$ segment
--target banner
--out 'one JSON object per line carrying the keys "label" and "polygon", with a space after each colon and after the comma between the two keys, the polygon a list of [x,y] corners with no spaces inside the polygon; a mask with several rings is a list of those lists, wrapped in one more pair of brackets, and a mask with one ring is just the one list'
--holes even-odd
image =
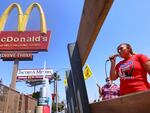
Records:
{"label": "banner", "polygon": [[84,80],[86,80],[92,76],[92,72],[89,66],[86,64],[85,68],[83,72],[84,78]]}
{"label": "banner", "polygon": [[68,86],[67,79],[65,77],[64,81],[64,85],[65,87]]}

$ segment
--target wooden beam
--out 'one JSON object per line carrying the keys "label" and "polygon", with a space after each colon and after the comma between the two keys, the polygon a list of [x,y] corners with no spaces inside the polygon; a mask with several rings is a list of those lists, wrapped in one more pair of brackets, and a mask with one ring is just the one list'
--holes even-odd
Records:
{"label": "wooden beam", "polygon": [[91,113],[150,113],[150,90],[148,91],[147,91],[131,94],[124,96],[122,96],[118,98],[110,100],[98,102],[96,103],[90,104],[91,109]]}
{"label": "wooden beam", "polygon": [[84,6],[81,19],[79,30],[78,32],[77,41],[79,48],[80,57],[82,62],[82,66],[83,66],[88,56],[93,45],[102,26],[106,17],[113,2],[113,0],[85,0]]}

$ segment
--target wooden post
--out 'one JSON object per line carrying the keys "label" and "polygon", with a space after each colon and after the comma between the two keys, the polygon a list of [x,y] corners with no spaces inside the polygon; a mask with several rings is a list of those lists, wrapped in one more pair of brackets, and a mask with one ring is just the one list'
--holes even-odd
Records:
{"label": "wooden post", "polygon": [[84,79],[82,69],[82,65],[79,53],[78,44],[76,43],[71,43],[73,44],[68,44],[68,49],[71,66],[72,72],[71,76],[72,74],[72,80],[74,84],[74,92],[76,93],[75,96],[75,97],[77,101],[77,105],[79,106],[78,111],[79,109],[79,113],[90,113],[90,109],[89,102],[87,94],[87,92]]}
{"label": "wooden post", "polygon": [[17,60],[14,60],[13,70],[11,83],[10,86],[10,88],[14,89],[15,91],[16,87],[17,74],[19,63],[20,62],[16,59]]}
{"label": "wooden post", "polygon": [[72,75],[71,70],[67,70],[69,71],[66,71],[66,76],[68,85],[67,88],[68,86],[67,100],[70,105],[71,113],[79,113],[79,106],[77,106],[76,102],[77,104],[76,100],[77,101],[75,97],[76,97],[75,94],[74,90],[75,92],[74,84],[72,79]]}

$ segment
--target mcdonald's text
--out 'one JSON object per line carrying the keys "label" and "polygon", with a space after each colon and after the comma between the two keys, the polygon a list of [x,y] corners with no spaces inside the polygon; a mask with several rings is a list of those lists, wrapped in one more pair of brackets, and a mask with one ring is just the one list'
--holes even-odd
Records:
{"label": "mcdonald's text", "polygon": [[28,37],[19,37],[21,38],[17,37],[8,36],[6,37],[2,37],[0,40],[0,42],[9,42],[7,43],[12,42],[46,42],[47,41],[47,37],[40,36],[34,37],[36,36]]}
{"label": "mcdonald's text", "polygon": [[23,32],[13,31],[4,31],[0,32],[0,51],[47,51],[48,49],[50,35],[50,31],[47,32],[47,34],[41,34],[40,31],[27,31]]}

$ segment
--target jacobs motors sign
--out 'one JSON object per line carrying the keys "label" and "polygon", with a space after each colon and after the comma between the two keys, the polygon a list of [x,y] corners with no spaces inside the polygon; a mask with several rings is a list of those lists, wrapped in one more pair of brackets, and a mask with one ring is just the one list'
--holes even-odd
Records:
{"label": "jacobs motors sign", "polygon": [[19,69],[17,73],[17,81],[23,80],[24,81],[28,80],[43,79],[43,75],[44,76],[49,79],[52,79],[53,72],[54,73],[52,69],[44,69],[46,70],[42,69]]}
{"label": "jacobs motors sign", "polygon": [[[45,16],[43,10],[39,4],[38,3],[34,3],[30,5],[27,9],[23,15],[23,13],[19,4],[15,3],[13,3],[6,9],[0,18],[0,51],[47,51],[48,49],[49,40],[51,32],[49,31],[47,31]],[[41,30],[39,31],[26,31],[25,32],[28,19],[31,12],[36,6],[40,14],[41,24]],[[15,7],[18,11],[18,31],[3,31],[5,24],[10,13]]]}

